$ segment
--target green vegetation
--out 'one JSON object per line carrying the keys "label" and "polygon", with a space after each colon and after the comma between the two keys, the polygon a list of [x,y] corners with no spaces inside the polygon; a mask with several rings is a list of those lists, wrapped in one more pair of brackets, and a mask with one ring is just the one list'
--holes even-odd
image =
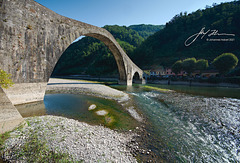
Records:
{"label": "green vegetation", "polygon": [[[234,2],[222,3],[219,5],[214,4],[212,7],[206,7],[206,9],[196,11],[189,14],[185,12],[177,15],[164,26],[142,25],[133,25],[128,27],[124,26],[104,26],[116,39],[129,56],[137,65],[143,69],[151,69],[155,66],[171,67],[177,61],[181,60],[183,61],[187,58],[196,58],[196,60],[193,59],[183,62],[181,66],[178,64],[173,66],[174,72],[179,72],[181,67],[186,70],[189,74],[194,71],[194,69],[202,71],[208,67],[208,63],[215,63],[213,61],[219,54],[228,53],[234,53],[238,59],[240,56],[239,46],[240,36],[240,23],[239,19],[240,15],[240,1],[232,1]],[[105,76],[112,76],[118,74],[117,66],[113,56],[107,47],[101,42],[93,38],[86,37],[71,45],[65,52],[61,58],[54,71],[53,75],[88,74],[86,75]],[[185,46],[185,41],[191,36],[200,32],[204,27],[204,32],[210,31],[206,35],[198,37],[190,46]],[[225,39],[232,38],[232,41],[207,41],[207,39],[220,39]],[[221,34],[223,33],[230,34],[235,34],[235,36],[219,36],[215,33]],[[238,71],[231,71],[231,74],[238,74]],[[186,64],[194,64],[195,68]],[[237,65],[235,69],[239,69]],[[207,35],[212,33],[212,36]]]}
{"label": "green vegetation", "polygon": [[200,70],[200,73],[204,70],[208,68],[208,61],[204,59],[195,60],[197,59],[195,58],[188,58],[183,60],[180,60],[176,61],[172,66],[172,71],[176,74],[180,73],[182,70],[188,73],[188,75],[191,75],[192,72],[194,72],[194,70]]}
{"label": "green vegetation", "polygon": [[[94,38],[89,37],[85,37],[80,40],[70,45],[67,49],[63,54],[56,66],[55,71],[54,69],[53,75],[58,75],[81,74],[85,74],[98,76],[99,75],[111,75],[118,74],[117,66],[114,58],[110,51],[104,44],[104,43]],[[151,35],[155,32],[163,28],[163,26],[147,25],[133,25],[128,27],[124,26],[119,26],[115,25],[111,26],[107,25],[103,27],[111,33],[117,41],[127,54],[131,57],[135,49],[140,46],[144,39]]]}
{"label": "green vegetation", "polygon": [[[68,155],[70,154],[60,152],[50,148],[47,144],[46,140],[45,140],[39,136],[38,132],[33,130],[34,129],[29,129],[27,135],[28,135],[23,144],[19,144],[19,146],[15,146],[11,148],[7,147],[4,147],[4,141],[10,137],[10,132],[8,132],[2,135],[0,135],[0,145],[1,154],[5,156],[5,157],[9,155],[14,154],[14,157],[10,156],[15,159],[11,161],[15,161],[34,162],[71,162],[75,161]],[[22,126],[18,129],[21,133],[20,135],[16,135],[16,137],[21,136],[22,136]]]}
{"label": "green vegetation", "polygon": [[225,53],[215,58],[212,63],[221,74],[226,73],[233,69],[237,66],[238,62],[238,59],[234,54],[230,53]]}
{"label": "green vegetation", "polygon": [[165,26],[163,25],[148,25],[142,24],[138,25],[132,25],[128,27],[138,32],[140,36],[141,36],[145,39],[150,36],[157,32],[158,31],[162,30]]}
{"label": "green vegetation", "polygon": [[2,154],[2,150],[4,149],[4,144],[5,140],[7,140],[10,136],[10,132],[5,132],[4,134],[0,134],[0,154]]}
{"label": "green vegetation", "polygon": [[148,86],[142,86],[145,88],[158,91],[164,93],[169,92],[173,92],[173,90],[160,88],[156,87]]}
{"label": "green vegetation", "polygon": [[0,70],[0,86],[3,88],[8,88],[12,86],[14,84],[11,79],[11,74],[6,73],[6,72],[1,69]]}
{"label": "green vegetation", "polygon": [[[165,67],[169,67],[179,60],[187,58],[195,57],[197,59],[203,58],[211,62],[220,54],[228,52],[235,54],[239,59],[240,55],[239,47],[240,35],[240,23],[239,19],[240,15],[240,1],[233,1],[235,2],[224,3],[207,8],[203,10],[198,10],[195,12],[187,14],[188,13],[181,13],[177,15],[170,21],[166,24],[165,28],[157,32],[153,35],[149,37],[134,51],[132,59],[137,65],[143,69],[151,69],[151,65],[160,65]],[[218,34],[219,33],[235,34],[235,37],[229,37],[236,39],[233,41],[207,41],[206,38],[230,38],[227,36],[214,36],[208,37],[207,35],[201,40],[201,36],[192,44],[186,47],[184,43],[189,37],[199,32],[205,26],[205,32],[210,29],[211,30],[218,30]]]}
{"label": "green vegetation", "polygon": [[182,65],[182,61],[180,60],[178,61],[177,61],[173,64],[172,69],[172,71],[176,74],[180,73],[181,72],[183,68]]}
{"label": "green vegetation", "polygon": [[194,58],[188,58],[184,60],[183,59],[182,64],[183,70],[187,72],[188,75],[191,75],[192,71],[193,73],[195,69],[196,59]]}
{"label": "green vegetation", "polygon": [[196,70],[200,70],[200,72],[201,72],[209,67],[208,62],[208,60],[202,59],[198,60],[196,62],[195,68],[196,66]]}

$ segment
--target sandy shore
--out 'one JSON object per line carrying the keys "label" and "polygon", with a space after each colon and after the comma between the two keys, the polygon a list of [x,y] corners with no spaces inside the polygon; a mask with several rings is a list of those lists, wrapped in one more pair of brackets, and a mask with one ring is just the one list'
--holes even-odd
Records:
{"label": "sandy shore", "polygon": [[54,116],[42,116],[38,117],[34,117],[26,118],[27,123],[28,121],[28,126],[21,130],[16,130],[11,133],[11,138],[6,141],[5,145],[6,145],[5,149],[4,158],[5,159],[12,162],[20,161],[21,162],[26,162],[26,158],[22,157],[20,159],[14,160],[24,146],[27,140],[32,134],[37,135],[38,141],[42,141],[47,142],[47,144],[53,151],[57,152],[66,153],[76,162],[82,161],[85,162],[137,162],[135,158],[131,155],[130,150],[127,146],[128,142],[132,141],[132,139],[135,134],[131,133],[131,132],[123,134],[102,126],[92,126],[82,122],[75,120],[62,117]]}

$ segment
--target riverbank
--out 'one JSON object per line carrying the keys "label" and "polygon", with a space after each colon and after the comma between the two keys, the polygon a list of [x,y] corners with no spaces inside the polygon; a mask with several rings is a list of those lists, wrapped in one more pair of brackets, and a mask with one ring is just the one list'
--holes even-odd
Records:
{"label": "riverbank", "polygon": [[[137,162],[135,158],[131,154],[130,148],[127,147],[127,144],[133,140],[134,142],[133,137],[137,135],[131,132],[125,133],[120,133],[107,128],[102,126],[92,126],[85,123],[63,117],[53,116],[49,116],[31,117],[25,119],[28,125],[27,127],[13,131],[9,139],[5,143],[5,147],[3,157],[4,161],[5,160],[16,162],[15,161],[27,162],[35,160],[34,156],[39,154],[39,152],[43,154],[42,158],[46,152],[44,150],[48,149],[47,153],[48,152],[57,153],[64,157],[59,159],[58,161],[62,161],[66,158],[75,162]],[[41,148],[43,151],[35,149],[30,150],[32,145],[37,142],[38,148]],[[34,138],[33,142],[28,142]],[[43,150],[42,145],[43,146],[46,146]],[[27,147],[29,151],[25,151]]]}
{"label": "riverbank", "polygon": [[212,83],[208,83],[192,82],[191,83],[188,81],[170,81],[170,82],[167,80],[148,80],[148,84],[154,84],[169,85],[183,85],[196,86],[211,87],[223,87],[236,88],[240,88],[240,85],[239,84],[223,83],[218,83],[214,84]]}
{"label": "riverbank", "polygon": [[[71,119],[60,117],[47,115],[45,116],[25,118],[28,126],[22,129],[19,129],[12,132],[10,138],[6,140],[4,152],[3,156],[4,160],[10,161],[23,160],[22,162],[34,162],[39,159],[48,159],[57,158],[57,160],[49,160],[55,162],[63,161],[84,162],[136,162],[136,158],[143,160],[145,159],[154,161],[155,155],[147,150],[144,146],[139,144],[142,140],[142,134],[146,135],[144,128],[144,123],[140,123],[136,129],[121,132],[101,126],[91,125]],[[123,109],[127,110],[130,115],[139,122],[143,122],[143,117],[137,111],[132,102],[131,97],[129,94],[123,92],[95,82],[79,80],[53,79],[50,79],[47,89],[47,93],[59,93],[80,94],[84,94],[115,100],[121,105]],[[36,149],[38,154],[32,154]]]}
{"label": "riverbank", "polygon": [[118,101],[118,102],[122,102],[126,101],[130,99],[128,95],[128,94],[125,93],[109,87],[104,85],[97,82],[92,81],[80,80],[60,79],[58,78],[50,78],[49,83],[48,81],[47,89],[46,91],[51,93],[52,92],[56,93],[57,92],[63,91],[67,93],[80,94],[84,94],[91,95],[108,99],[112,99]]}
{"label": "riverbank", "polygon": [[50,78],[50,79],[48,83],[46,92],[49,93],[61,93],[78,94],[82,94],[94,96],[117,101],[124,109],[128,111],[131,116],[135,119],[140,122],[143,122],[143,118],[136,110],[133,106],[132,101],[129,95],[128,94],[118,90],[99,83],[98,82],[82,80],[59,79],[57,78]]}

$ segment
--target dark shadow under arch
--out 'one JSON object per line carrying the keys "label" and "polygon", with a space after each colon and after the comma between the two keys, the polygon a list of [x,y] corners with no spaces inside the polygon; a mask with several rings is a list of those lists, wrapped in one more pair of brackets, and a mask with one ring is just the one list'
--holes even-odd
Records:
{"label": "dark shadow under arch", "polygon": [[140,84],[142,83],[142,78],[141,80],[140,76],[138,72],[135,72],[133,76],[133,83]]}

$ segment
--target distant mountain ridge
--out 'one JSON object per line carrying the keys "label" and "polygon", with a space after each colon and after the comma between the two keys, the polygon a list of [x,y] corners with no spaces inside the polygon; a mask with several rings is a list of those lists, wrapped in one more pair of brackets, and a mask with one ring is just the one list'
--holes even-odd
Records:
{"label": "distant mountain ridge", "polygon": [[[117,74],[117,66],[113,56],[107,47],[103,43],[96,39],[89,37],[85,37],[80,40],[70,45],[63,54],[56,66],[54,70],[53,75],[66,75],[75,74],[102,75],[108,75]],[[139,25],[132,25],[128,27],[124,26],[112,25],[107,25],[103,27],[111,33],[120,45],[129,56],[132,56],[134,50],[141,45],[144,40],[145,39],[156,32],[164,28],[164,26],[160,25],[146,25],[143,24]]]}
{"label": "distant mountain ridge", "polygon": [[166,26],[164,25],[155,25],[147,24],[149,25],[144,24],[141,24],[137,25],[131,25],[128,27],[138,32],[140,36],[141,36],[145,39],[149,36],[150,36],[157,32],[161,30]]}

